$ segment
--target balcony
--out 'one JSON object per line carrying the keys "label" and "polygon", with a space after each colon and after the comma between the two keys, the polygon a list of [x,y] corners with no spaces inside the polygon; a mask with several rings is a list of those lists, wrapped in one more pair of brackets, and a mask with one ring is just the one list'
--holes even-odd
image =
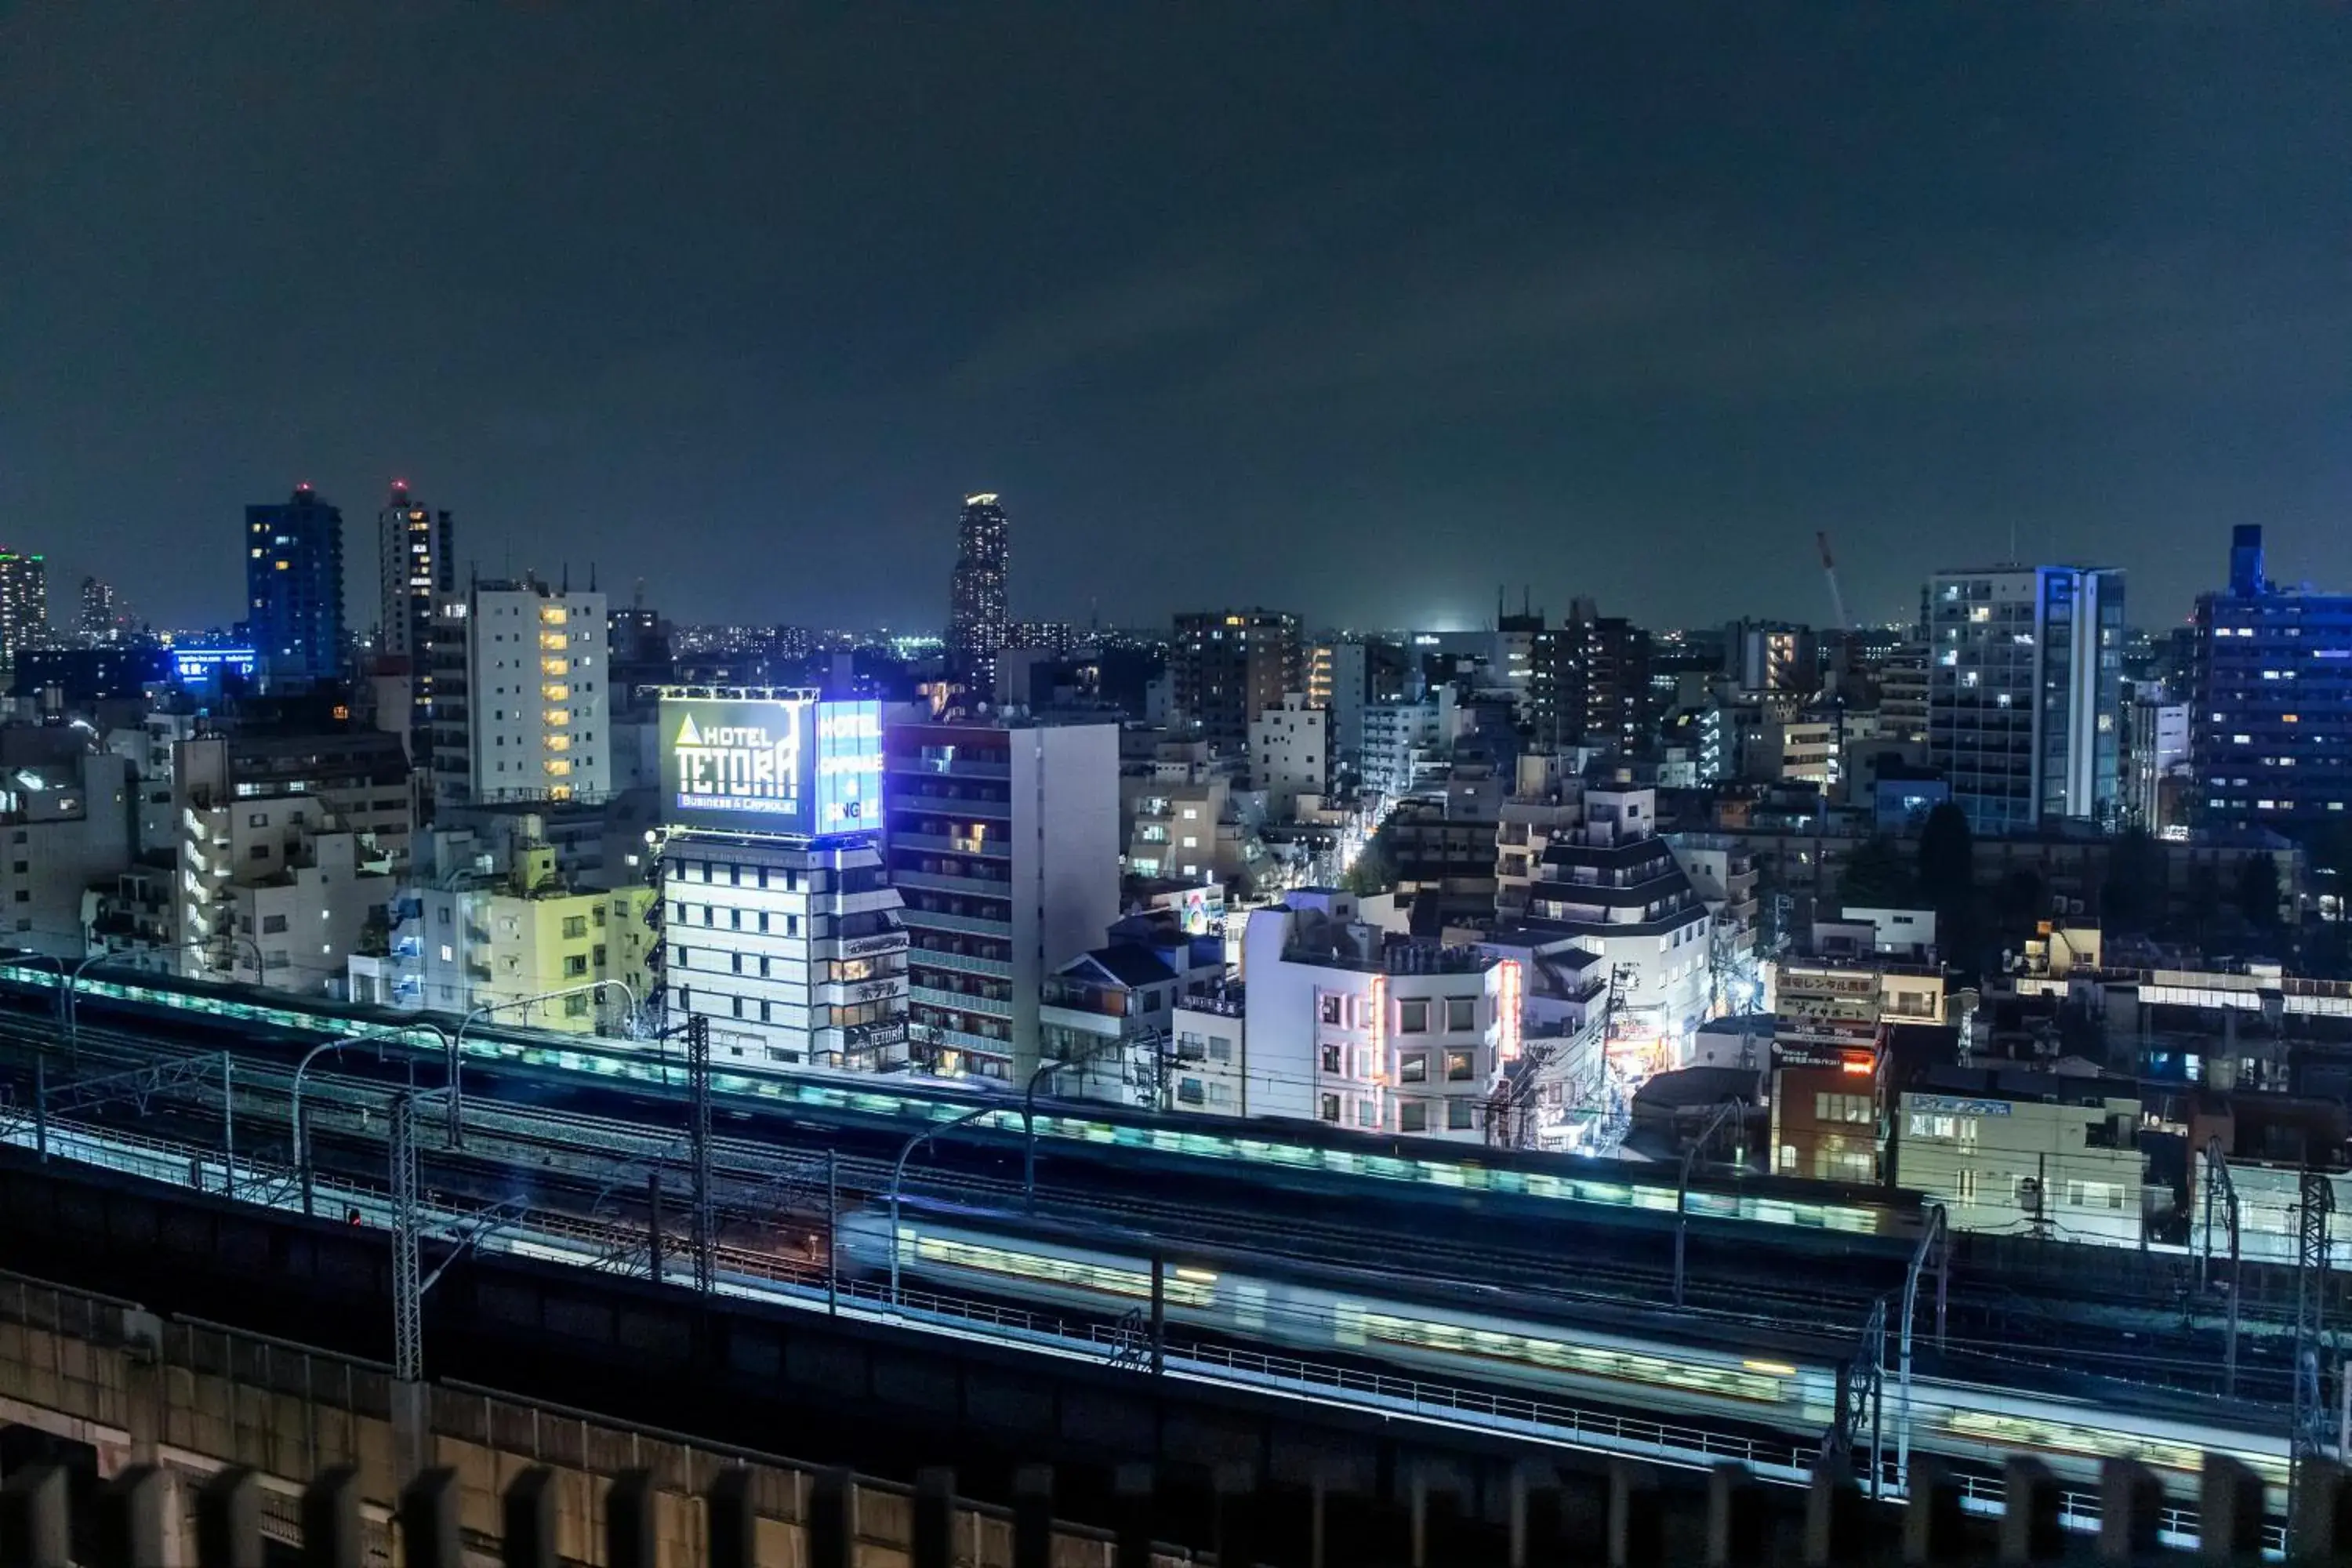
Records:
{"label": "balcony", "polygon": [[1004,879],[931,872],[894,870],[889,873],[893,887],[1009,900],[1013,895],[1013,883]]}
{"label": "balcony", "polygon": [[1010,980],[1013,967],[1005,961],[919,948],[908,949],[908,958],[910,972],[928,968],[971,974],[994,979]]}
{"label": "balcony", "polygon": [[934,791],[902,789],[889,796],[889,805],[895,808],[908,810],[927,810],[950,816],[961,816],[998,821],[1010,821],[1012,806],[1009,801],[975,798]]}
{"label": "balcony", "polygon": [[907,989],[909,1002],[940,1008],[1008,1019],[1012,1016],[1012,1002],[913,984]]}
{"label": "balcony", "polygon": [[931,930],[960,932],[1009,941],[1013,933],[1012,922],[1005,921],[929,911],[909,907],[900,911],[902,921],[910,931]]}
{"label": "balcony", "polygon": [[961,838],[925,833],[892,831],[887,837],[892,847],[903,847],[954,855],[1009,858],[1013,853],[1009,837],[995,835],[985,838]]}
{"label": "balcony", "polygon": [[943,1047],[998,1058],[1009,1058],[1013,1050],[1012,1040],[975,1034],[950,1027],[916,1023],[908,1026],[913,1037],[936,1047]]}
{"label": "balcony", "polygon": [[889,772],[906,774],[1001,780],[1010,779],[1010,763],[962,757],[951,758],[894,755],[887,758],[886,766]]}

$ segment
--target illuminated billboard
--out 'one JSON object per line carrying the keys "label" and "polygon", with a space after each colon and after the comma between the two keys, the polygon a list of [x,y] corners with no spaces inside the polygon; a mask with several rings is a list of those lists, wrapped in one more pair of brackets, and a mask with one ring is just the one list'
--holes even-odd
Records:
{"label": "illuminated billboard", "polygon": [[225,676],[233,675],[249,681],[257,676],[259,659],[255,650],[244,648],[176,649],[172,656],[174,679],[186,685],[218,684]]}
{"label": "illuminated billboard", "polygon": [[663,696],[660,709],[662,783],[668,826],[783,837],[817,837],[881,830],[882,725],[880,703],[873,701],[824,701],[812,698],[714,698]]}

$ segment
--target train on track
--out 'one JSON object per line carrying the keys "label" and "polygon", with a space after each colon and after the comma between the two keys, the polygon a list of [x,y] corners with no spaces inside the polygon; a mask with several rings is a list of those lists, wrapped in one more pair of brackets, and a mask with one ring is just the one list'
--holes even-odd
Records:
{"label": "train on track", "polygon": [[[1695,1232],[1768,1230],[1779,1245],[1888,1258],[1906,1257],[1923,1228],[1917,1198],[1876,1188],[1760,1177],[1694,1179],[1685,1198],[1672,1179],[1612,1161],[1464,1146],[1433,1139],[1370,1137],[1311,1122],[1164,1115],[1092,1103],[1040,1099],[1033,1122],[1040,1157],[1194,1179],[1211,1173],[1269,1187],[1322,1193],[1373,1187],[1385,1196],[1529,1218],[1654,1226],[1683,1210]],[[150,1027],[176,1043],[292,1050],[341,1036],[383,1036],[419,1058],[437,1056],[460,1037],[467,1070],[498,1074],[503,1095],[606,1093],[643,1100],[682,1100],[688,1092],[679,1045],[520,1028],[445,1015],[292,998],[279,992],[98,969],[73,977],[22,959],[0,961],[0,1005],[26,1015],[62,1016],[61,984],[70,984],[74,1017],[125,1028]],[[1017,1157],[1029,1134],[1020,1097],[985,1080],[846,1073],[816,1068],[756,1072],[722,1061],[712,1071],[713,1101],[731,1115],[901,1139],[921,1129],[986,1112],[956,1131],[956,1141]]]}
{"label": "train on track", "polygon": [[[1460,1291],[1454,1300],[1268,1268],[1262,1259],[1234,1261],[1190,1248],[1174,1252],[1116,1232],[1082,1233],[1014,1215],[904,1198],[897,1215],[897,1270],[908,1280],[1118,1319],[1151,1302],[1155,1280],[1166,1321],[1201,1334],[1408,1369],[1454,1383],[1588,1401],[1659,1421],[1679,1416],[1712,1429],[1770,1429],[1817,1451],[1855,1412],[1840,1391],[1857,1358],[1855,1340],[1738,1332],[1637,1311],[1528,1315],[1500,1290]],[[2207,1452],[2245,1462],[2283,1495],[2289,1467],[2284,1432],[2260,1432],[2243,1415],[2184,1399],[2144,1398],[2151,1411],[2124,1410],[2098,1398],[2024,1392],[1919,1376],[1910,1385],[1911,1450],[1995,1471],[2010,1457],[2035,1456],[2072,1480],[2095,1483],[2105,1459],[2134,1458],[2177,1484],[2193,1480]],[[892,1271],[892,1213],[880,1205],[845,1214],[836,1225],[836,1252],[844,1270],[876,1278]],[[1891,1444],[1900,1395],[1890,1373],[1880,1408]]]}

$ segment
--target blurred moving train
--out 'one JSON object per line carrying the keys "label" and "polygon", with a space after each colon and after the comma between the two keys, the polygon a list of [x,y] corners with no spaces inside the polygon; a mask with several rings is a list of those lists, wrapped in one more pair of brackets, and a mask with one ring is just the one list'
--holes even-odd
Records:
{"label": "blurred moving train", "polygon": [[[1580,1321],[1528,1319],[1512,1312],[1505,1290],[1467,1291],[1480,1305],[1337,1289],[1304,1270],[1295,1276],[1255,1258],[1240,1266],[1187,1248],[1155,1264],[1148,1242],[1115,1232],[1071,1233],[1020,1215],[902,1198],[897,1229],[901,1276],[969,1291],[1118,1317],[1150,1302],[1156,1266],[1166,1320],[1227,1339],[1321,1351],[1484,1384],[1580,1395],[1616,1409],[1786,1433],[1797,1446],[1816,1445],[1838,1421],[1838,1381],[1856,1347],[1821,1337],[1737,1335],[1698,1321],[1675,1321],[1668,1338],[1653,1314],[1597,1312]],[[2146,1415],[2084,1399],[1915,1376],[1911,1388],[1912,1450],[1991,1468],[2013,1456],[2036,1456],[2071,1480],[2095,1481],[2103,1459],[2135,1458],[2173,1480],[2195,1477],[2206,1451],[2243,1461],[2282,1495],[2288,1477],[2286,1439],[2200,1414]],[[887,1274],[891,1267],[890,1212],[879,1205],[843,1215],[835,1229],[839,1263],[851,1273]],[[1884,1395],[1885,1439],[1893,1445],[1898,1402],[1891,1372]]]}

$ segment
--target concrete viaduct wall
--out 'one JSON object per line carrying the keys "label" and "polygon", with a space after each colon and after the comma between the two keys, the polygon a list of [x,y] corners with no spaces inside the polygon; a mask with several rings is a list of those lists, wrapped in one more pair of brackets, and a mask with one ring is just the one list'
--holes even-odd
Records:
{"label": "concrete viaduct wall", "polygon": [[[390,1250],[383,1232],[294,1217],[10,1152],[0,1154],[0,1266],[74,1286],[64,1292],[8,1280],[0,1305],[0,1416],[91,1446],[104,1469],[154,1458],[190,1471],[242,1464],[274,1478],[289,1508],[296,1484],[329,1464],[357,1464],[379,1512],[394,1499],[404,1456],[460,1468],[470,1525],[489,1529],[495,1495],[519,1468],[540,1462],[563,1470],[567,1551],[593,1540],[602,1476],[645,1465],[681,1497],[706,1485],[716,1466],[781,1447],[901,1483],[925,1464],[954,1468],[964,1496],[1009,1502],[1016,1463],[1052,1462],[1071,1517],[1112,1518],[1112,1466],[1139,1461],[1160,1466],[1162,1497],[1193,1485],[1205,1506],[1213,1468],[1241,1464],[1275,1487],[1351,1492],[1351,1508],[1392,1512],[1417,1477],[1456,1495],[1469,1516],[1498,1519],[1528,1463],[1567,1462],[1559,1504],[1580,1516],[1601,1508],[1599,1467],[1559,1452],[1288,1400],[1160,1381],[1146,1373],[653,1286],[649,1282],[491,1254],[463,1258],[425,1300],[425,1366],[438,1382],[422,1395],[397,1389],[377,1357],[388,1350]],[[766,1461],[762,1510],[787,1539],[805,1498],[807,1466]],[[903,1549],[910,1509],[903,1492],[875,1490],[859,1527],[877,1548]],[[1007,1526],[974,1516],[982,1562],[1002,1561]],[[1092,1543],[1072,1539],[1068,1568],[1091,1562]],[[671,1529],[698,1528],[693,1510],[678,1507]],[[704,1443],[655,1434],[705,1433]]]}

